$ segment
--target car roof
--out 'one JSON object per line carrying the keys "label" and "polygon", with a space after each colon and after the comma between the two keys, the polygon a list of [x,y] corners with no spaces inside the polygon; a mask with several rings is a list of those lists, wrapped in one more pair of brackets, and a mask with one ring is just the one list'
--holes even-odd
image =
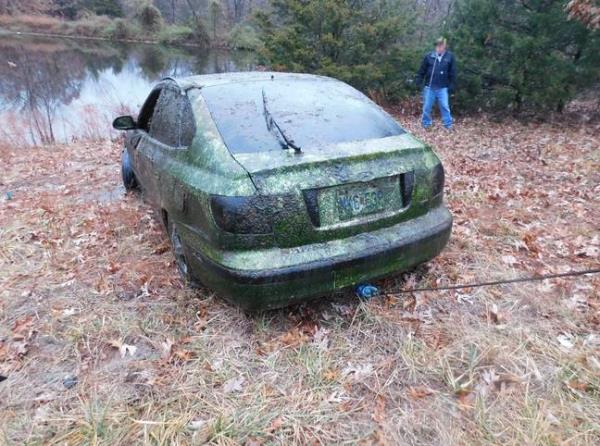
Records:
{"label": "car roof", "polygon": [[335,79],[323,76],[309,74],[281,72],[259,71],[251,71],[247,72],[235,72],[201,75],[197,75],[180,78],[165,78],[164,81],[173,81],[179,85],[184,91],[193,88],[204,88],[218,85],[239,83],[246,82],[258,82],[270,80],[275,81],[302,81],[313,80],[319,82],[329,82],[343,84],[343,83]]}

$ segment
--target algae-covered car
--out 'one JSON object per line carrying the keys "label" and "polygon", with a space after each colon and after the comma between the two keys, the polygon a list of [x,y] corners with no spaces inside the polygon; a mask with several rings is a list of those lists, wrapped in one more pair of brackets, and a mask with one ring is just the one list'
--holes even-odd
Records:
{"label": "algae-covered car", "polygon": [[435,152],[405,131],[393,118],[357,90],[338,80],[314,75],[255,72],[196,76],[180,79],[165,79],[153,89],[141,110],[136,123],[129,115],[115,119],[114,128],[128,131],[122,159],[122,172],[126,188],[140,187],[148,201],[156,207],[169,234],[179,271],[189,283],[199,282],[246,309],[276,308],[411,268],[436,256],[448,242],[453,218],[443,203],[444,170]]}

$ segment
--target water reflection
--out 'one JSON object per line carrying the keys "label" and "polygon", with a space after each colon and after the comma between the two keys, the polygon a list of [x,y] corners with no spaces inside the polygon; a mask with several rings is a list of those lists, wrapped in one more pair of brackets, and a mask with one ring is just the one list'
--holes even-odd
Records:
{"label": "water reflection", "polygon": [[0,35],[0,141],[13,145],[31,144],[35,145],[68,142],[80,139],[98,139],[117,135],[110,127],[114,115],[137,112],[155,81],[167,76],[184,76],[192,74],[250,70],[255,66],[253,54],[245,52],[204,52],[194,49],[169,48],[155,45],[130,44]]}

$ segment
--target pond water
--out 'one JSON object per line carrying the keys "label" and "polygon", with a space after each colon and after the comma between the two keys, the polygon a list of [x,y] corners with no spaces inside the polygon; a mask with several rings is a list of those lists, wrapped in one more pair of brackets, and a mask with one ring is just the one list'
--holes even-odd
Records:
{"label": "pond water", "polygon": [[11,34],[0,34],[0,128],[0,142],[12,145],[36,145],[69,142],[86,139],[99,139],[116,136],[117,132],[111,128],[112,119],[121,114],[136,114],[154,84],[166,76],[180,77],[189,75],[252,70],[255,66],[255,54],[247,52],[202,51],[195,48],[166,47],[157,45],[116,43],[100,41],[37,37]]}

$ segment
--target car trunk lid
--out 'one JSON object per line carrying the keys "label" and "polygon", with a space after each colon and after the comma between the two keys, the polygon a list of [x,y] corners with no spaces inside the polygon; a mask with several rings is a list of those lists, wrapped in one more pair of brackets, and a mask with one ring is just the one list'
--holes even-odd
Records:
{"label": "car trunk lid", "polygon": [[[300,153],[289,150],[234,154],[235,159],[247,170],[260,195],[287,196],[285,214],[279,227],[291,237],[290,230],[307,235],[307,226],[319,232],[319,237],[314,233],[312,239],[320,240],[372,229],[399,221],[419,192],[415,179],[420,172],[440,162],[431,150],[408,133],[391,137],[314,147]],[[302,221],[304,215],[308,221]]]}

